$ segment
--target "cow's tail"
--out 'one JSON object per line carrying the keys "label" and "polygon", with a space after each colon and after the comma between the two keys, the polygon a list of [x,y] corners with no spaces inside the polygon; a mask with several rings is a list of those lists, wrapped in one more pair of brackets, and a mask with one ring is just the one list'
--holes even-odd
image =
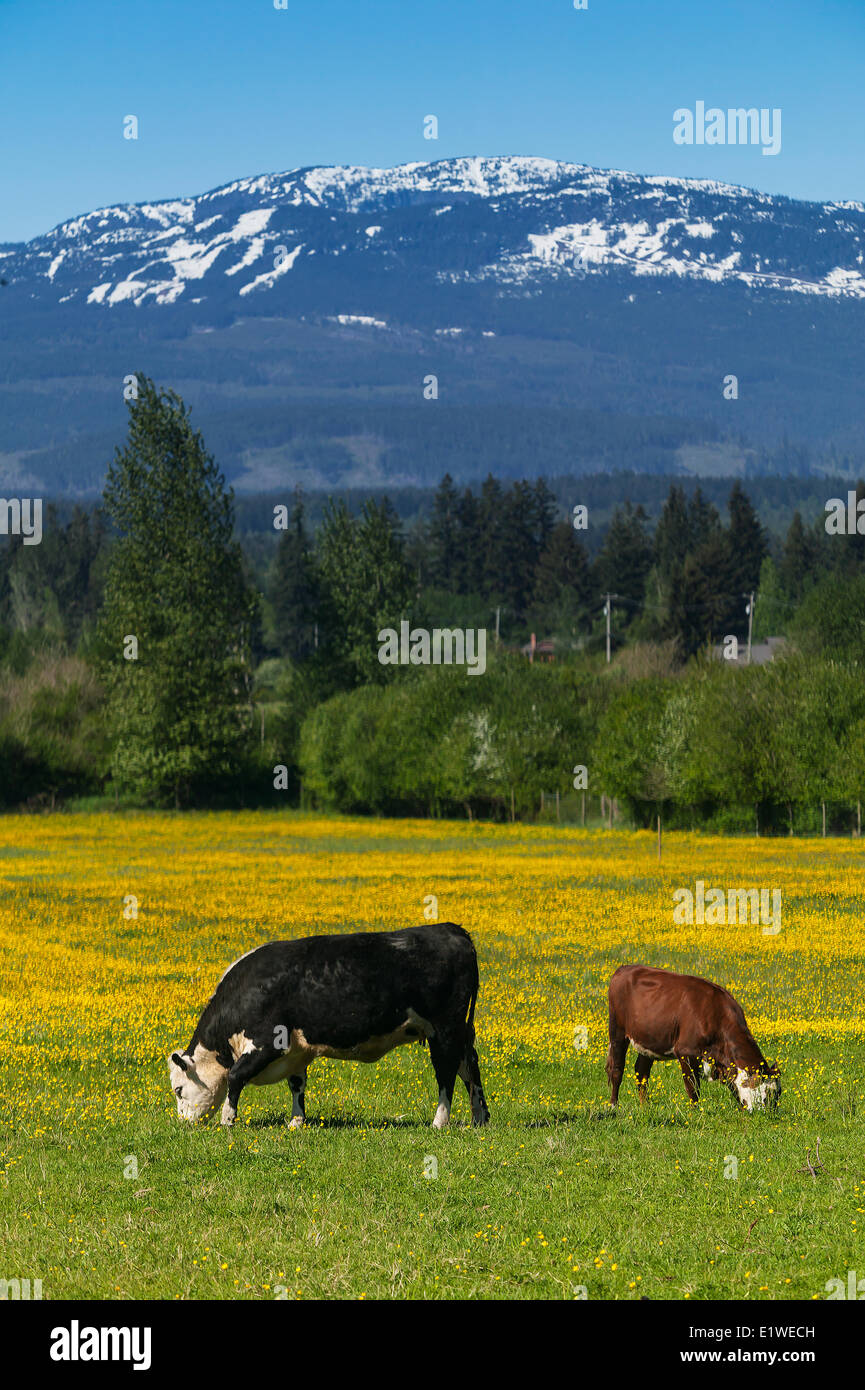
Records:
{"label": "cow's tail", "polygon": [[473,964],[473,974],[466,1023],[466,1048],[467,1052],[473,1045],[475,1037],[474,1019],[475,1009],[479,991],[479,976],[476,955]]}

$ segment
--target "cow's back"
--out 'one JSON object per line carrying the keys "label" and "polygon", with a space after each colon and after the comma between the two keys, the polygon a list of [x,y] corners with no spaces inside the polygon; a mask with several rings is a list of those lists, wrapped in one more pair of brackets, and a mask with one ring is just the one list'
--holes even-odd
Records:
{"label": "cow's back", "polygon": [[638,964],[629,964],[618,969],[610,979],[609,994],[610,1026],[611,1034],[620,1032],[651,1052],[662,1056],[683,1050],[696,1052],[708,1046],[734,1028],[750,1036],[741,1006],[726,989],[705,978]]}
{"label": "cow's back", "polygon": [[455,993],[467,1008],[478,987],[477,958],[470,935],[455,923],[434,923],[398,931],[324,935],[267,943],[243,955],[226,971],[200,1019],[197,1035],[210,1046],[243,1030],[248,1035],[251,1023],[261,1032],[281,1027],[300,1030],[311,1042],[326,1041],[335,1047],[351,1048],[362,1038],[389,1033],[404,1023],[409,1009],[431,1021],[452,1006]]}
{"label": "cow's back", "polygon": [[635,963],[620,966],[611,977],[609,988],[609,1003],[618,1010],[638,1001],[645,1001],[646,1005],[672,1003],[686,996],[692,1004],[721,1017],[728,1013],[744,1020],[744,1014],[738,1002],[725,988],[703,977],[675,972],[660,968]]}

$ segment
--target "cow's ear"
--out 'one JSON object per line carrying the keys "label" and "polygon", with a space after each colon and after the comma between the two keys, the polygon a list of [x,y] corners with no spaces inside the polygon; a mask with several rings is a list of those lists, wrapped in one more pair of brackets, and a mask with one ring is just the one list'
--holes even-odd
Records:
{"label": "cow's ear", "polygon": [[185,1058],[177,1052],[171,1054],[170,1060],[180,1067],[184,1072],[188,1070],[188,1064]]}

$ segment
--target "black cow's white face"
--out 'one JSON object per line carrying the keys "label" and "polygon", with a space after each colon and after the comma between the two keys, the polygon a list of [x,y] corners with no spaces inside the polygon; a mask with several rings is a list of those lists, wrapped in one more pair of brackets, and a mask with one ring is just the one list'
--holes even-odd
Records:
{"label": "black cow's white face", "polygon": [[227,1071],[216,1059],[215,1055],[198,1044],[193,1055],[177,1052],[172,1053],[168,1060],[170,1080],[176,1099],[179,1118],[187,1121],[208,1120],[224,1100],[227,1088]]}

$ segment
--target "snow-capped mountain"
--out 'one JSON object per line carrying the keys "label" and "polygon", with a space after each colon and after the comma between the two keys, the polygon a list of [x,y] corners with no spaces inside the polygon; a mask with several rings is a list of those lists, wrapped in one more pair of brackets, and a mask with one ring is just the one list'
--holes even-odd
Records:
{"label": "snow-capped mountain", "polygon": [[806,203],[717,182],[599,170],[540,158],[473,157],[384,168],[307,168],[239,180],[199,196],[106,208],[74,218],[23,245],[0,245],[0,494],[25,487],[54,492],[96,491],[127,426],[121,384],[138,370],[181,392],[231,481],[247,490],[436,482],[446,470],[460,478],[577,473],[602,469],[736,471],[865,466],[865,204]]}
{"label": "snow-capped mountain", "polygon": [[[39,300],[113,307],[123,303],[171,305],[180,299],[234,304],[240,313],[248,301],[284,288],[286,298],[313,258],[327,262],[349,255],[372,272],[403,266],[428,270],[437,280],[491,281],[504,287],[531,287],[552,279],[609,273],[726,282],[810,295],[865,298],[865,205],[859,202],[806,204],[712,181],[648,177],[537,158],[458,158],[389,169],[310,168],[240,180],[197,197],[105,208],[68,221],[23,246],[0,250],[3,278]],[[480,233],[467,243],[467,225]]]}

